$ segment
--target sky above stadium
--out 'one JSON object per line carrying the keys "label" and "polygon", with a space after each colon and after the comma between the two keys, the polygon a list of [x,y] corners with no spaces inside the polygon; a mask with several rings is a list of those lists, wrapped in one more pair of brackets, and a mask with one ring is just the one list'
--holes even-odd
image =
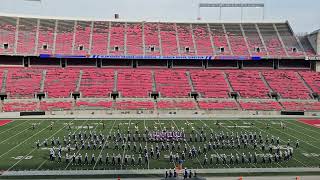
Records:
{"label": "sky above stadium", "polygon": [[[296,33],[311,32],[320,28],[320,13],[319,9],[320,5],[320,0],[261,0],[257,1],[253,0],[181,0],[44,0],[40,3],[35,0],[0,0],[0,13],[21,14],[44,16],[53,16],[77,18],[102,19],[108,20],[112,19],[115,13],[120,14],[120,18],[124,20],[167,21],[186,21],[190,22],[197,21],[198,11],[198,5],[200,2],[205,3],[215,2],[213,3],[228,2],[236,3],[245,2],[265,2],[265,21],[283,21],[288,20]],[[241,12],[240,8],[222,9],[222,18],[224,21],[241,22]],[[243,10],[243,21],[262,21],[262,9],[258,8],[249,8]],[[219,8],[203,8],[200,12],[203,21],[215,22],[219,21]]]}

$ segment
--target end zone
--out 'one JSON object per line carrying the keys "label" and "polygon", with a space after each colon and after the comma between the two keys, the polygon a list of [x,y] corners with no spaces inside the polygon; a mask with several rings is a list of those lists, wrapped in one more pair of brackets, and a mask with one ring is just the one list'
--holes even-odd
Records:
{"label": "end zone", "polygon": [[14,121],[12,120],[0,120],[0,127],[12,122]]}
{"label": "end zone", "polygon": [[298,122],[300,122],[314,127],[319,128],[320,128],[320,119],[298,119]]}

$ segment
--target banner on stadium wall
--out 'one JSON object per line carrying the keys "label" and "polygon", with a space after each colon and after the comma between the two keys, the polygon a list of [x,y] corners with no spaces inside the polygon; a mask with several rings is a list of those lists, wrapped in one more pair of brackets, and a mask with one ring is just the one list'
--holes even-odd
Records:
{"label": "banner on stadium wall", "polygon": [[306,58],[305,56],[305,60],[310,61],[320,61],[320,56],[315,56],[311,57],[307,56]]}
{"label": "banner on stadium wall", "polygon": [[261,60],[261,57],[255,56],[206,56],[135,56],[107,55],[81,55],[77,56],[71,55],[63,55],[55,54],[57,55],[44,54],[40,54],[39,58],[68,58],[73,59],[71,58],[82,59],[86,58],[91,59],[157,59],[162,60],[160,59],[166,60],[170,59],[171,60]]}

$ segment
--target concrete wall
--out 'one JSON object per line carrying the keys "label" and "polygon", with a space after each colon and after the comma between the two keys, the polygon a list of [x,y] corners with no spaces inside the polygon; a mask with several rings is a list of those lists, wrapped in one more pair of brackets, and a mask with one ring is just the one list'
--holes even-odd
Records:
{"label": "concrete wall", "polygon": [[318,55],[320,55],[320,31],[309,35],[308,38],[309,41],[311,45]]}

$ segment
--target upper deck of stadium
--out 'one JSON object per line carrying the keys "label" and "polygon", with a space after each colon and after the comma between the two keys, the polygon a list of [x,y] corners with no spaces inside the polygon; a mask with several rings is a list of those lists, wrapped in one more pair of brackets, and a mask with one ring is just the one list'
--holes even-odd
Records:
{"label": "upper deck of stadium", "polygon": [[191,23],[183,22],[137,22],[90,20],[74,20],[59,18],[50,18],[23,16],[0,16],[0,55],[7,55],[38,56],[42,54],[72,55],[76,56],[85,55],[137,56],[210,56],[218,58],[221,57],[225,58],[239,56],[244,59],[256,56],[267,59],[304,59],[308,56],[315,56],[315,52],[306,37],[300,37],[296,36],[288,22],[227,23],[205,23],[195,22]]}

